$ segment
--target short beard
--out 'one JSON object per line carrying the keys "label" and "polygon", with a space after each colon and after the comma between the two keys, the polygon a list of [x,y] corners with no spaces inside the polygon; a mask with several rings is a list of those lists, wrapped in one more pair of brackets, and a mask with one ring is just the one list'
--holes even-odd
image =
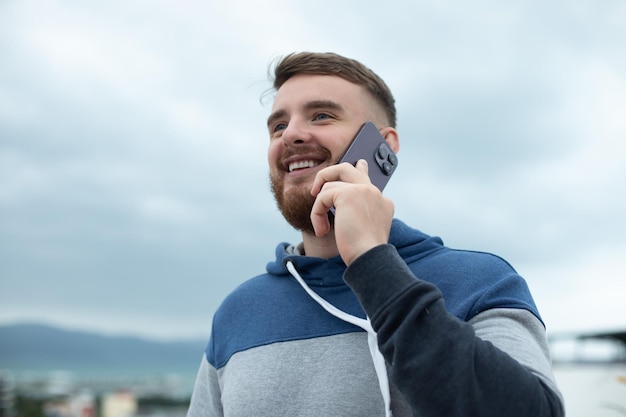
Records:
{"label": "short beard", "polygon": [[292,188],[286,196],[284,190],[282,179],[275,179],[270,174],[270,180],[271,188],[278,207],[284,217],[289,224],[297,230],[306,233],[314,234],[314,231],[310,216],[315,199],[311,194],[309,189],[302,184]]}
{"label": "short beard", "polygon": [[[313,234],[315,233],[311,220],[311,213],[315,200],[310,191],[304,184],[306,180],[302,178],[300,183],[293,185],[286,196],[284,190],[284,171],[281,171],[282,161],[291,156],[299,154],[305,154],[309,153],[313,154],[322,155],[324,160],[331,160],[331,155],[329,150],[323,148],[309,147],[302,146],[297,151],[290,149],[285,149],[277,167],[277,172],[283,172],[276,178],[270,174],[270,181],[271,189],[278,207],[286,220],[292,227],[304,233]],[[329,220],[332,226],[334,223],[334,217],[329,215]],[[332,163],[337,164],[340,158],[338,158]]]}

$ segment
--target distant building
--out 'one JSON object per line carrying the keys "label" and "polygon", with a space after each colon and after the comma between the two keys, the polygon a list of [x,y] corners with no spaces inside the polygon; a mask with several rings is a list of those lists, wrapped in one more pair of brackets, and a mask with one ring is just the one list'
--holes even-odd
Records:
{"label": "distant building", "polygon": [[13,375],[9,372],[0,370],[0,417],[14,417],[14,409],[15,381]]}
{"label": "distant building", "polygon": [[136,414],[138,407],[138,402],[136,396],[131,391],[125,390],[120,390],[112,393],[104,395],[102,399],[101,414],[102,417],[130,417]]}
{"label": "distant building", "polygon": [[561,333],[550,335],[549,340],[552,359],[555,364],[626,364],[626,330],[617,331],[568,333]]}
{"label": "distant building", "polygon": [[94,395],[88,391],[82,391],[69,395],[61,396],[47,400],[44,404],[43,407],[44,414],[48,417],[95,417],[95,402]]}
{"label": "distant building", "polygon": [[95,404],[95,399],[93,394],[89,391],[85,390],[77,393],[73,395],[70,399],[69,403],[71,412],[74,417],[95,417],[96,413]]}
{"label": "distant building", "polygon": [[626,416],[626,330],[598,332],[565,333],[553,335],[549,338],[553,360],[555,377],[563,395],[565,402],[566,413],[568,417],[615,417],[621,415]]}

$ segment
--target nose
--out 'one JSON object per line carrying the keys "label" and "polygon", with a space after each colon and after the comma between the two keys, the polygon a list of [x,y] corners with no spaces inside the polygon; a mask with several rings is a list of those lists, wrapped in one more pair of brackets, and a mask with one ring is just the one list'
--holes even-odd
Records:
{"label": "nose", "polygon": [[282,133],[282,140],[285,146],[289,146],[301,144],[305,144],[311,140],[311,132],[308,128],[306,123],[301,122],[297,120],[291,119],[287,126]]}

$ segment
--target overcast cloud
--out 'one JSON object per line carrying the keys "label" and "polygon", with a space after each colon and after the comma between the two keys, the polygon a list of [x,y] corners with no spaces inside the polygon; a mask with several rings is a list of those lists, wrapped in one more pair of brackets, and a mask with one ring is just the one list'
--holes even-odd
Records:
{"label": "overcast cloud", "polygon": [[388,82],[397,99],[401,143],[400,166],[385,193],[395,201],[397,217],[454,247],[490,251],[505,257],[527,279],[550,331],[626,328],[626,192],[626,3],[620,0],[501,3],[496,1],[376,2],[368,0],[303,2],[277,1],[119,1],[96,2],[5,0],[0,5],[0,323],[35,320],[114,333],[130,333],[165,338],[208,336],[212,315],[223,297],[241,282],[264,271],[278,241],[299,242],[299,235],[284,223],[269,192],[265,154],[268,140],[264,123],[271,104],[260,99],[268,88],[267,69],[272,59],[293,51],[334,51],[363,61]]}

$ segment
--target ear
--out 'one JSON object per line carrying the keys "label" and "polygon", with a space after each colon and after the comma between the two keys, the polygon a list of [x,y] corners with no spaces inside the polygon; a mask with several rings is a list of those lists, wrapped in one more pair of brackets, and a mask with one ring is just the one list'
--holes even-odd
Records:
{"label": "ear", "polygon": [[399,137],[398,133],[395,128],[391,127],[387,127],[380,130],[381,135],[384,137],[388,145],[390,146],[394,153],[398,153],[400,148]]}

